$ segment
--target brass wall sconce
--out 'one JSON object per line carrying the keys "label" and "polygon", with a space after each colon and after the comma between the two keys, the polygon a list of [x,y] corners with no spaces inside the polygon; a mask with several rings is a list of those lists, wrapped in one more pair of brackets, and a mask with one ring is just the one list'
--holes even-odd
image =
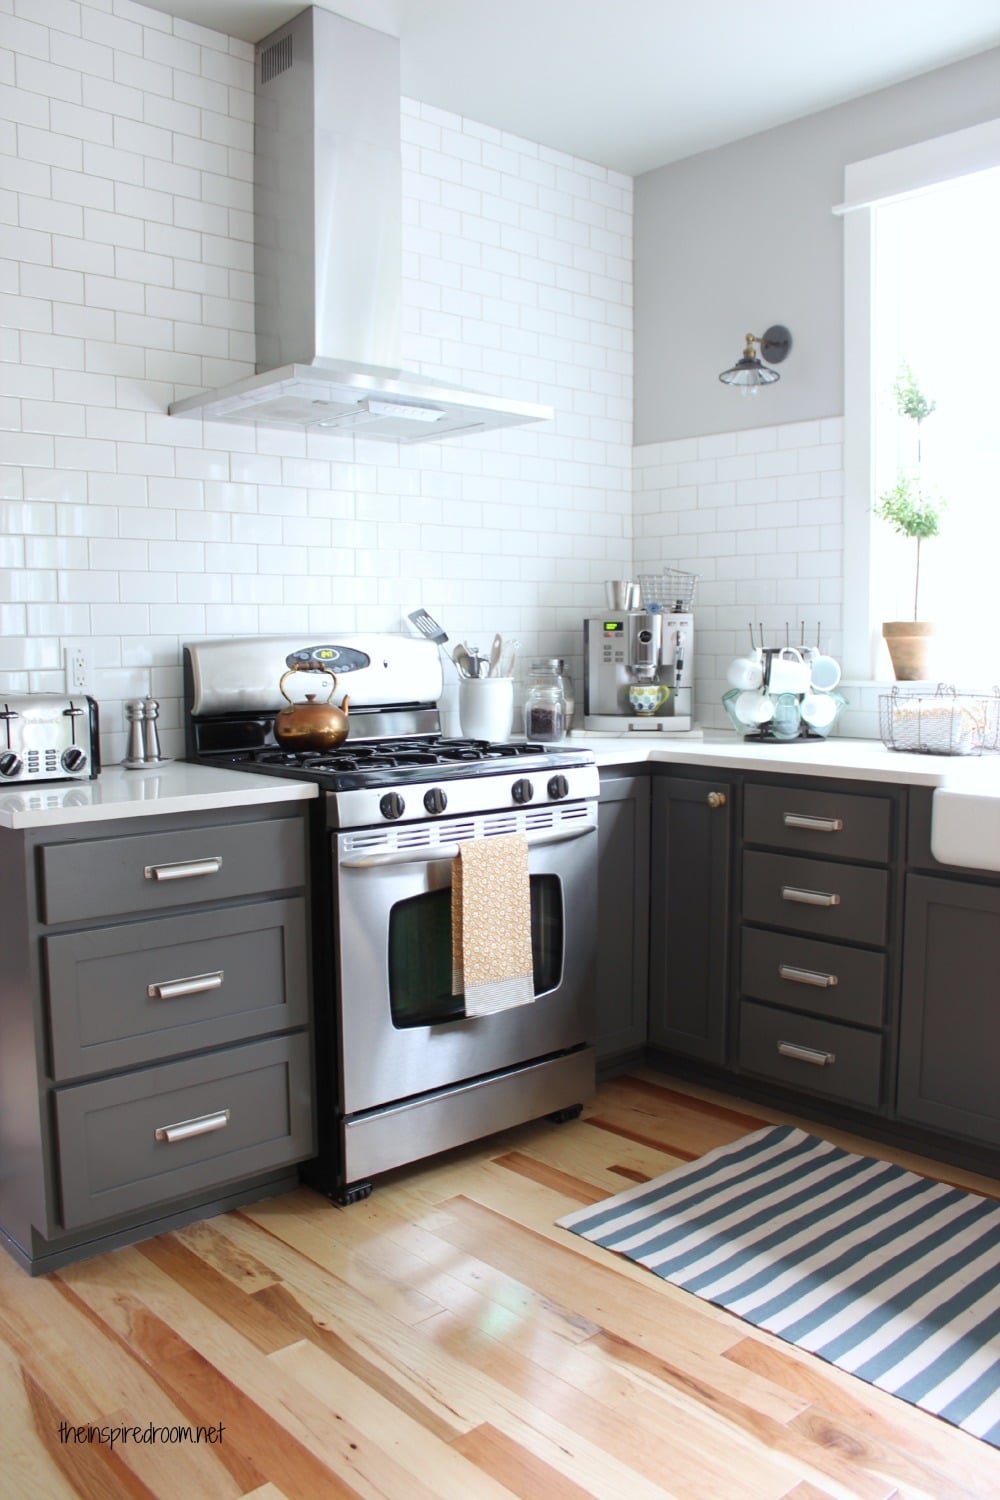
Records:
{"label": "brass wall sconce", "polygon": [[[790,351],[792,340],[788,329],[781,325],[772,325],[761,337],[747,334],[743,354],[733,367],[722,372],[718,377],[721,382],[738,387],[743,395],[756,395],[758,387],[774,383],[780,379],[778,372],[768,367],[781,363]],[[754,345],[759,346],[759,355],[754,352]]]}

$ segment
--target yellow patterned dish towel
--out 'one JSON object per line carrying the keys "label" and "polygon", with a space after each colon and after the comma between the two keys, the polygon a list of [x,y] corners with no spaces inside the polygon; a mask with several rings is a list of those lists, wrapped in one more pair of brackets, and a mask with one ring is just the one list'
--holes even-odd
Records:
{"label": "yellow patterned dish towel", "polygon": [[527,839],[521,834],[493,836],[460,844],[453,866],[452,917],[453,994],[464,994],[467,1017],[483,1016],[534,1001]]}

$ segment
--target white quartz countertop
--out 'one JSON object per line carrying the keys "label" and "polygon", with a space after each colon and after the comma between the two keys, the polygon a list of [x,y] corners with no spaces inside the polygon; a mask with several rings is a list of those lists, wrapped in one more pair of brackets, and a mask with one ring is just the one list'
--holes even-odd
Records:
{"label": "white quartz countertop", "polygon": [[[775,773],[961,789],[1000,800],[1000,755],[956,757],[911,754],[889,751],[878,741],[847,738],[783,744],[746,742],[724,731],[710,731],[701,737],[657,737],[650,743],[634,732],[617,736],[574,733],[567,744],[591,750],[600,769],[650,764],[703,766],[706,770],[758,770]],[[112,764],[93,781],[26,783],[0,793],[0,828],[21,829],[313,799],[319,794],[315,784],[177,762],[135,770]]]}
{"label": "white quartz countertop", "polygon": [[319,789],[311,783],[214,768],[173,760],[160,765],[130,771],[119,765],[108,766],[94,781],[24,783],[0,794],[0,828],[22,829],[189,812],[207,812],[215,809],[314,799]]}
{"label": "white quartz countertop", "polygon": [[1000,755],[942,756],[890,751],[877,740],[838,738],[811,741],[777,742],[747,742],[726,731],[706,732],[703,738],[654,736],[648,744],[637,732],[614,736],[588,736],[585,732],[572,734],[570,744],[592,750],[599,767],[633,766],[642,763],[702,766],[708,769],[759,770],[763,772],[916,785],[934,788],[942,786],[965,788],[1000,798]]}

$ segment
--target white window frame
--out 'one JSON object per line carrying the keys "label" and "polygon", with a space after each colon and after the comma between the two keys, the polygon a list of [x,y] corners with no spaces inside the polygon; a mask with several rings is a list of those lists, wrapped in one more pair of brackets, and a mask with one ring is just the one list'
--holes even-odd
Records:
{"label": "white window frame", "polygon": [[871,510],[873,487],[872,434],[873,396],[871,374],[874,208],[892,200],[911,196],[955,178],[1000,167],[1000,118],[845,166],[844,201],[832,211],[844,217],[844,585],[843,664],[845,678],[872,682],[881,641],[881,616],[876,607],[872,565]]}

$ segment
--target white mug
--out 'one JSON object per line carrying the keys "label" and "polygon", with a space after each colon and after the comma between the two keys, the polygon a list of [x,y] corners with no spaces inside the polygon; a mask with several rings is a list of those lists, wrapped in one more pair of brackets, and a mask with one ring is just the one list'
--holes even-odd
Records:
{"label": "white mug", "polygon": [[837,716],[839,700],[823,692],[810,692],[803,696],[800,705],[801,718],[809,725],[817,729],[828,728],[834,721]]}
{"label": "white mug", "polygon": [[462,734],[467,737],[492,743],[500,743],[509,740],[513,721],[513,679],[504,677],[464,678],[459,685],[459,716]]}
{"label": "white mug", "polygon": [[755,656],[735,658],[730,664],[727,670],[727,680],[730,686],[742,690],[751,690],[760,688],[762,681],[762,668],[759,656],[756,660]]}
{"label": "white mug", "polygon": [[747,690],[740,693],[733,703],[734,711],[741,722],[751,726],[764,724],[771,720],[774,710],[774,706],[770,698],[758,691]]}
{"label": "white mug", "polygon": [[768,692],[776,697],[785,694],[802,694],[808,691],[810,684],[810,670],[798,649],[788,646],[774,653],[771,658]]}

